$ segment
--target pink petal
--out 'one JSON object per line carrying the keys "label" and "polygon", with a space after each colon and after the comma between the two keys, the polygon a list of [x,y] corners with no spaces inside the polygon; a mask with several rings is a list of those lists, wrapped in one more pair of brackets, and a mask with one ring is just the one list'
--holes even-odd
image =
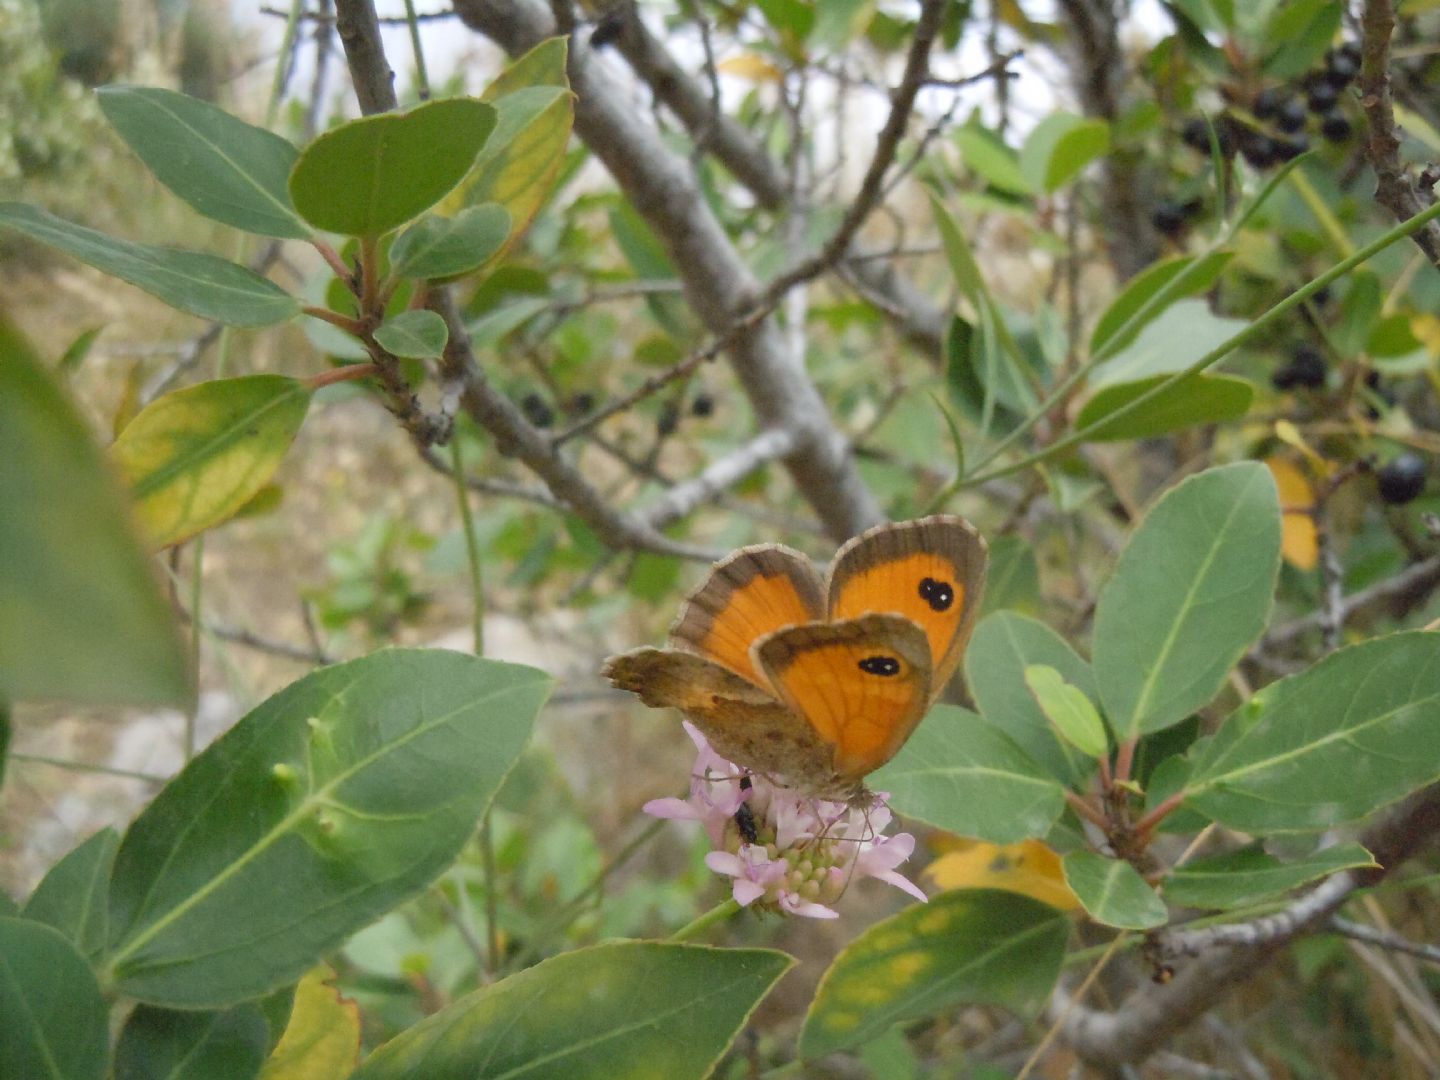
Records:
{"label": "pink petal", "polygon": [[666,797],[649,801],[642,806],[643,811],[649,815],[664,819],[683,820],[702,820],[705,815],[701,810],[686,800],[674,797]]}
{"label": "pink petal", "polygon": [[794,893],[786,893],[781,895],[780,902],[781,908],[791,914],[804,917],[824,919],[834,919],[839,917],[839,913],[826,906],[813,902],[800,900]]}
{"label": "pink petal", "polygon": [[743,907],[747,906],[763,896],[766,891],[765,887],[759,883],[742,879],[735,879],[732,889],[732,894],[735,901]]}
{"label": "pink petal", "polygon": [[745,878],[749,869],[748,864],[737,855],[726,851],[711,851],[705,855],[705,865],[715,873],[736,878]]}
{"label": "pink petal", "polygon": [[928,898],[924,892],[912,882],[903,876],[892,871],[884,871],[870,875],[878,880],[883,881],[904,891],[923,902],[928,902]]}

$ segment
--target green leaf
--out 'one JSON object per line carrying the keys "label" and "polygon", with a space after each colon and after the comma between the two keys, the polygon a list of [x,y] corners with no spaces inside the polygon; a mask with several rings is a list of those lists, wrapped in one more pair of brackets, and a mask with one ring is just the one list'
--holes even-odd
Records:
{"label": "green leaf", "polygon": [[464,997],[383,1045],[364,1062],[354,1080],[470,1080],[477,1077],[563,1077],[567,1080],[604,1080],[624,1076],[686,1080],[706,1077],[762,998],[794,961],[783,953],[756,949],[723,949],[667,943],[621,941],[564,953]]}
{"label": "green leaf", "polygon": [[1100,425],[1085,437],[1090,442],[1117,441],[1147,438],[1187,427],[1236,419],[1246,414],[1253,399],[1254,387],[1248,380],[1234,376],[1217,376],[1198,374],[1181,380],[1138,407],[1111,420],[1106,420],[1165,381],[1169,376],[1159,375],[1137,381],[1111,384],[1102,388],[1085,403],[1075,422],[1076,430],[1083,430]]}
{"label": "green leaf", "polygon": [[1031,614],[1039,609],[1041,601],[1039,569],[1033,546],[1024,538],[1012,535],[999,537],[990,543],[989,565],[981,609],[981,617],[1002,610],[1014,610]]}
{"label": "green leaf", "polygon": [[1341,27],[1342,6],[1339,0],[1290,0],[1278,8],[1266,32],[1266,43],[1276,50],[1263,63],[1263,73],[1274,79],[1289,79],[1301,76],[1321,59]]}
{"label": "green leaf", "polygon": [[798,42],[803,42],[810,34],[816,19],[815,8],[804,0],[757,0],[757,5],[765,19],[772,27]]}
{"label": "green leaf", "polygon": [[392,272],[398,275],[433,280],[450,278],[470,272],[485,264],[506,243],[510,230],[510,215],[505,208],[493,203],[485,203],[463,210],[453,218],[434,216],[422,218],[398,237],[390,250]]}
{"label": "green leaf", "polygon": [[1223,910],[1250,906],[1341,870],[1377,866],[1368,851],[1357,843],[1347,842],[1328,847],[1296,861],[1284,864],[1255,845],[1209,859],[1196,860],[1174,871],[1165,881],[1165,895],[1174,904],[1195,908]]}
{"label": "green leaf", "polygon": [[1155,263],[1131,279],[1098,320],[1090,339],[1091,356],[1106,352],[1115,352],[1132,342],[1141,329],[1156,318],[1174,301],[1209,291],[1233,255],[1230,251],[1217,251],[1201,257],[1182,257]]}
{"label": "green leaf", "polygon": [[338,943],[431,881],[460,851],[528,737],[533,719],[549,690],[550,678],[537,670],[439,650],[390,650],[313,672],[260,705],[184,768],[129,828],[117,856],[110,889],[110,982],[123,994],[151,1003],[183,1008],[221,1008],[294,981]]}
{"label": "green leaf", "polygon": [[1092,161],[1108,152],[1110,145],[1110,128],[1103,120],[1091,119],[1059,111],[1041,121],[1028,136],[1019,154],[1019,171],[1035,191],[1053,192],[1069,183]]}
{"label": "green leaf", "polygon": [[448,328],[442,316],[427,309],[412,309],[388,318],[374,332],[375,341],[395,356],[406,358],[420,358],[439,357],[448,340]]}
{"label": "green leaf", "polygon": [[1005,143],[999,134],[972,123],[959,128],[954,135],[966,166],[995,188],[1015,195],[1031,195],[1035,189],[1021,171],[1017,152]]}
{"label": "green leaf", "polygon": [[107,1011],[93,972],[71,943],[55,929],[29,920],[0,917],[0,1019],[5,1037],[0,1039],[0,1076],[8,1080],[103,1080],[108,1063]]}
{"label": "green leaf", "polygon": [[278,375],[254,375],[197,384],[162,396],[143,409],[122,432],[111,447],[111,457],[131,485],[137,520],[155,548],[176,544],[235,515],[271,478],[299,429],[309,407],[311,392],[300,380]]}
{"label": "green leaf", "polygon": [[1041,770],[1010,737],[975,714],[951,705],[937,705],[892,761],[874,774],[869,782],[876,789],[892,792],[891,804],[901,813],[958,834],[1001,844],[1044,835],[1065,808],[1061,786]]}
{"label": "green leaf", "polygon": [[1093,634],[1093,666],[1100,697],[1117,737],[1122,740],[1168,727],[1209,702],[1224,683],[1232,666],[1262,631],[1269,616],[1280,559],[1280,511],[1275,483],[1268,469],[1260,463],[1245,462],[1198,473],[1170,490],[1150,511],[1130,539],[1098,601]]}
{"label": "green leaf", "polygon": [[1361,269],[1351,275],[1350,286],[1341,304],[1341,318],[1330,332],[1330,340],[1343,359],[1350,359],[1365,349],[1379,320],[1383,304],[1383,291],[1379,276],[1372,271]]}
{"label": "green leaf", "polygon": [[310,232],[296,213],[287,190],[287,180],[298,154],[294,146],[282,137],[238,119],[213,104],[161,88],[115,85],[97,89],[100,107],[120,135],[162,184],[205,216],[244,231],[277,238],[306,239]]}
{"label": "green leaf", "polygon": [[1321,829],[1358,819],[1440,777],[1440,634],[1412,632],[1377,639],[1336,651],[1305,671],[1267,686],[1228,719],[1198,754],[1187,804],[1224,825],[1245,832]]}
{"label": "green leaf", "polygon": [[1003,611],[980,620],[965,654],[966,681],[982,713],[991,724],[1007,732],[1050,775],[1070,787],[1089,777],[1093,764],[1058,737],[1024,683],[1024,670],[1032,664],[1049,665],[1093,700],[1097,696],[1090,666],[1053,630],[1033,618]]}
{"label": "green leaf", "polygon": [[1053,907],[1017,893],[983,888],[947,891],[870,927],[841,952],[822,979],[802,1030],[799,1052],[807,1059],[854,1047],[880,1035],[897,1022],[934,1015],[967,1004],[1001,1005],[1027,1019],[1036,1015],[1046,1002],[1057,980],[1069,931],[1068,919]]}
{"label": "green leaf", "polygon": [[939,233],[955,283],[961,292],[977,310],[988,300],[988,293],[972,251],[963,234],[945,206],[934,193],[928,193],[936,228]]}
{"label": "green leaf", "polygon": [[0,632],[0,697],[187,706],[192,697],[188,652],[150,562],[131,530],[124,496],[94,443],[88,427],[20,337],[0,319],[0,508]]}
{"label": "green leaf", "polygon": [[127,242],[69,222],[23,203],[0,203],[0,226],[7,226],[146,291],[179,310],[228,325],[243,327],[260,327],[286,321],[299,313],[299,302],[270,281],[247,268],[209,254]]}
{"label": "green leaf", "polygon": [[68,853],[48,871],[25,904],[22,917],[47,924],[60,932],[88,958],[95,959],[103,950],[107,941],[106,895],[111,870],[120,839],[114,829],[106,828],[99,831]]}
{"label": "green leaf", "polygon": [[56,365],[56,370],[63,374],[70,374],[79,369],[88,355],[99,335],[104,330],[104,326],[95,326],[81,332],[67,347]]}
{"label": "green leaf", "polygon": [[1092,381],[1097,386],[1131,382],[1157,375],[1167,375],[1182,371],[1245,328],[1245,321],[1213,315],[1204,299],[1186,299],[1174,303],[1146,325],[1128,345],[1098,367]]}
{"label": "green leaf", "polygon": [[1027,665],[1024,675],[1026,684],[1044,714],[1059,734],[1083,753],[1093,758],[1104,756],[1108,751],[1108,739],[1104,724],[1088,695],[1066,681],[1059,671],[1049,665]]}
{"label": "green leaf", "polygon": [[131,1012],[121,1032],[115,1052],[115,1080],[254,1080],[268,1053],[269,1031],[264,1015],[256,1005],[247,1003],[221,1012],[171,1010],[141,1004]]}
{"label": "green leaf", "polygon": [[494,107],[472,98],[453,98],[427,102],[405,113],[385,113],[351,121],[321,135],[302,151],[289,177],[289,190],[299,215],[317,228],[349,236],[376,237],[395,229],[434,206],[465,179],[496,123]]}
{"label": "green leaf", "polygon": [[1067,883],[1092,919],[1100,923],[1122,929],[1143,930],[1163,925],[1169,919],[1165,903],[1130,864],[1121,860],[1108,858],[1088,851],[1073,851],[1063,857],[1062,863]]}

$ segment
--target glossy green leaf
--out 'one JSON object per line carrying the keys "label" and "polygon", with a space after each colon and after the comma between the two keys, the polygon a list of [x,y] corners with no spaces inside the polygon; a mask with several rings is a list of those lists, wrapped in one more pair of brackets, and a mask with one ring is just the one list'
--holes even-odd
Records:
{"label": "glossy green leaf", "polygon": [[1214,315],[1204,300],[1191,298],[1175,302],[1142,328],[1130,343],[1098,367],[1092,381],[1096,387],[1136,381],[1158,375],[1170,375],[1185,370],[1202,357],[1244,329],[1245,321]]}
{"label": "glossy green leaf", "polygon": [[1068,919],[1053,907],[1017,893],[985,888],[947,891],[872,926],[845,948],[823,976],[802,1031],[799,1050],[807,1059],[854,1047],[880,1035],[896,1022],[934,1015],[965,1004],[1001,1005],[1025,1018],[1034,1017],[1047,1000],[1057,980],[1069,931]]}
{"label": "glossy green leaf", "polygon": [[1237,419],[1248,413],[1254,394],[1254,387],[1248,380],[1234,376],[1197,374],[1181,380],[1142,404],[1121,415],[1113,416],[1168,379],[1166,375],[1104,386],[1086,402],[1075,422],[1076,429],[1088,430],[1092,425],[1099,425],[1085,437],[1090,442],[1129,440],[1152,437],[1188,427]]}
{"label": "glossy green leaf", "polygon": [[111,870],[120,839],[115,830],[108,828],[99,831],[68,853],[48,871],[27,901],[23,910],[23,917],[50,925],[72,942],[83,955],[93,959],[103,951],[108,937],[106,898]]}
{"label": "glossy green leaf", "polygon": [[278,375],[254,375],[197,384],[162,396],[143,409],[112,444],[111,457],[131,486],[138,520],[154,547],[176,544],[235,515],[272,477],[299,429],[309,407],[311,392],[300,380]]}
{"label": "glossy green leaf", "polygon": [[1341,28],[1343,5],[1337,0],[1290,0],[1276,8],[1265,30],[1266,46],[1275,50],[1262,66],[1266,76],[1277,79],[1298,78],[1319,62]]}
{"label": "glossy green leaf", "polygon": [[1064,809],[1063,790],[1010,737],[975,714],[951,705],[937,705],[892,761],[871,776],[870,786],[891,793],[891,805],[903,814],[958,834],[1001,844],[1044,835]]}
{"label": "glossy green leaf", "polygon": [[1358,843],[1348,842],[1328,847],[1296,861],[1283,863],[1254,845],[1208,859],[1198,859],[1179,868],[1165,879],[1165,895],[1173,903],[1181,906],[1218,910],[1246,907],[1279,895],[1341,870],[1377,866],[1369,852]]}
{"label": "glossy green leaf", "polygon": [[254,1080],[268,1052],[268,1029],[264,1015],[256,1005],[247,1003],[222,1011],[178,1011],[141,1004],[130,1013],[119,1037],[115,1053],[114,1080]]}
{"label": "glossy green leaf", "polygon": [[463,210],[454,217],[428,216],[415,223],[396,239],[390,251],[392,272],[398,275],[434,280],[451,278],[477,269],[484,264],[505,244],[510,232],[510,215],[505,208],[493,203],[484,203]]}
{"label": "glossy green leaf", "polygon": [[1019,153],[1019,170],[1035,191],[1053,192],[1069,183],[1092,161],[1108,152],[1110,145],[1110,128],[1104,121],[1059,111],[1047,117],[1038,124],[1027,138]]}
{"label": "glossy green leaf", "polygon": [[1093,921],[1121,929],[1144,930],[1162,925],[1168,920],[1168,913],[1164,902],[1131,865],[1123,860],[1108,858],[1089,851],[1073,851],[1064,856],[1062,862],[1066,881]]}
{"label": "glossy green leaf", "polygon": [[1228,719],[1198,753],[1186,804],[1230,828],[1248,832],[1321,829],[1358,819],[1440,777],[1440,633],[1411,632],[1380,638],[1336,651],[1302,673],[1268,685]]}
{"label": "glossy green leaf", "polygon": [[972,123],[957,129],[954,138],[960,149],[965,166],[995,188],[1014,195],[1031,195],[1035,189],[1021,171],[1017,152],[1005,143],[999,134]]}
{"label": "glossy green leaf", "polygon": [[1089,697],[1082,691],[1065,680],[1058,670],[1047,665],[1027,665],[1024,674],[1026,685],[1052,726],[1065,740],[1085,754],[1093,758],[1103,757],[1108,751],[1108,740],[1104,723]]}
{"label": "glossy green leaf", "polygon": [[87,426],[19,336],[0,319],[0,696],[20,701],[45,699],[186,706],[192,695],[188,653],[160,584],[130,525],[125,500]]}
{"label": "glossy green leaf", "polygon": [[247,268],[209,254],[128,242],[66,221],[37,208],[16,202],[0,203],[0,226],[9,227],[146,291],[179,310],[228,325],[243,327],[259,327],[286,321],[299,313],[299,303],[275,284]]}
{"label": "glossy green leaf", "polygon": [[298,152],[286,139],[241,120],[207,102],[162,88],[114,85],[98,88],[97,98],[108,120],[160,182],[206,217],[248,232],[280,238],[303,239],[310,234],[291,203],[286,184]]}
{"label": "glossy green leaf", "polygon": [[1209,291],[1233,255],[1229,251],[1217,251],[1201,257],[1183,257],[1157,262],[1132,278],[1101,315],[1090,337],[1090,353],[1096,356],[1103,351],[1114,353],[1132,342],[1141,329],[1157,317],[1174,301]]}
{"label": "glossy green leaf", "polygon": [[794,961],[781,952],[752,949],[723,949],[667,943],[621,941],[563,953],[465,997],[383,1045],[364,1062],[355,1080],[475,1080],[480,1077],[650,1080],[698,1080],[707,1076],[756,1006]]}
{"label": "glossy green leaf", "polygon": [[302,218],[319,229],[351,236],[378,237],[404,224],[437,204],[467,176],[496,123],[495,109],[477,99],[453,98],[426,102],[405,113],[386,113],[353,120],[321,135],[302,151],[289,177],[289,192]]}
{"label": "glossy green leaf", "polygon": [[1033,545],[1021,537],[1012,535],[997,538],[989,544],[989,566],[981,610],[982,617],[997,611],[1010,610],[1033,614],[1039,609],[1041,600],[1039,568]]}
{"label": "glossy green leaf", "polygon": [[388,318],[374,332],[375,341],[393,355],[404,358],[426,358],[439,356],[448,340],[448,328],[442,316],[427,309],[412,309]]}
{"label": "glossy green leaf", "polygon": [[1187,479],[1161,497],[1132,535],[1098,601],[1093,636],[1093,668],[1101,702],[1118,739],[1166,728],[1211,701],[1246,648],[1258,637],[1268,621],[1280,559],[1280,511],[1275,483],[1268,469],[1260,463],[1248,462],[1211,469]]}
{"label": "glossy green leaf", "polygon": [[463,846],[523,746],[551,682],[541,671],[440,650],[390,650],[313,672],[263,703],[185,767],[129,828],[117,856],[110,891],[111,947],[108,980],[122,993],[150,1003],[189,1008],[221,1008],[294,981],[339,942],[433,880]]}
{"label": "glossy green leaf", "polygon": [[1059,738],[1025,685],[1024,670],[1032,664],[1049,665],[1093,700],[1097,694],[1089,665],[1056,633],[1038,620],[1004,611],[980,620],[965,654],[966,681],[982,713],[991,724],[1005,731],[1050,775],[1067,785],[1078,784],[1091,774],[1092,763],[1063,740]]}
{"label": "glossy green leaf", "polygon": [[108,1066],[107,1010],[93,972],[72,944],[56,930],[41,923],[22,919],[0,917],[0,1033],[0,1076],[7,1080],[103,1080]]}

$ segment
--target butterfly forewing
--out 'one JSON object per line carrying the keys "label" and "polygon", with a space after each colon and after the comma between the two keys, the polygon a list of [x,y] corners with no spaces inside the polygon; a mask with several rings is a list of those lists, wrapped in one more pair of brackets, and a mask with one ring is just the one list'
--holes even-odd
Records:
{"label": "butterfly forewing", "polygon": [[906,617],[889,614],[869,614],[859,618],[832,622],[815,622],[776,631],[756,643],[754,652],[758,666],[768,677],[781,701],[813,729],[829,753],[834,773],[840,781],[856,781],[891,758],[929,708],[931,672],[930,648],[923,630]]}
{"label": "butterfly forewing", "polygon": [[839,621],[872,612],[890,612],[905,616],[920,627],[928,640],[932,670],[931,697],[938,697],[958,665],[977,616],[986,573],[987,544],[964,519],[946,514],[877,527],[848,542],[837,554],[828,583],[828,618]]}
{"label": "butterfly forewing", "polygon": [[600,672],[617,688],[633,692],[650,707],[672,707],[680,710],[705,736],[711,747],[726,760],[770,777],[782,777],[808,790],[823,790],[833,786],[832,753],[816,731],[771,694],[707,658],[681,650],[641,648],[608,658]]}
{"label": "butterfly forewing", "polygon": [[750,649],[755,640],[778,629],[824,618],[824,586],[807,558],[788,548],[770,544],[741,549],[715,566],[705,581],[683,606],[670,632],[670,644],[713,660],[757,685],[765,686],[763,677],[753,665]]}

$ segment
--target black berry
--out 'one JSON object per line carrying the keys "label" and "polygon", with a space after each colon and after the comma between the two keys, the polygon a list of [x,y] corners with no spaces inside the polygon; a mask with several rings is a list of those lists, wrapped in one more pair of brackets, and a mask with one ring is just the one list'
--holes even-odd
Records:
{"label": "black berry", "polygon": [[1186,216],[1183,208],[1170,200],[1162,200],[1152,213],[1151,221],[1155,229],[1162,234],[1173,238],[1181,234],[1186,228]]}
{"label": "black berry", "polygon": [[1326,378],[1327,366],[1323,355],[1315,346],[1303,342],[1295,348],[1290,364],[1297,376],[1297,384],[1311,388],[1323,387]]}
{"label": "black berry", "polygon": [[1352,133],[1352,126],[1347,117],[1337,109],[1327,112],[1322,118],[1321,125],[1321,133],[1325,139],[1337,143],[1346,141]]}
{"label": "black berry", "polygon": [[593,394],[586,392],[578,392],[571,397],[568,405],[569,411],[575,416],[584,416],[588,414],[594,409],[595,401]]}
{"label": "black berry", "polygon": [[1328,112],[1336,105],[1339,95],[1337,88],[1329,82],[1318,81],[1310,85],[1307,96],[1307,104],[1310,112],[1317,114],[1323,114]]}
{"label": "black berry", "polygon": [[1327,57],[1325,73],[1325,79],[1338,90],[1347,86],[1357,76],[1359,69],[1359,62],[1343,51],[1336,50]]}
{"label": "black berry", "polygon": [[1274,140],[1261,133],[1252,131],[1244,134],[1240,144],[1240,153],[1248,164],[1257,169],[1264,169],[1274,164],[1278,157],[1278,151]]}
{"label": "black berry", "polygon": [[613,11],[603,16],[597,23],[590,37],[590,44],[592,48],[599,49],[616,42],[623,34],[625,26],[623,17],[619,11]]}
{"label": "black berry", "polygon": [[1359,43],[1352,41],[1347,41],[1340,46],[1336,51],[1336,55],[1343,56],[1352,63],[1358,69],[1362,59],[1362,53]]}
{"label": "black berry", "polygon": [[1196,116],[1186,121],[1182,129],[1181,136],[1183,143],[1201,153],[1209,154],[1210,150],[1210,141],[1209,126],[1204,117]]}
{"label": "black berry", "polygon": [[1283,162],[1291,161],[1311,148],[1308,138],[1302,134],[1288,139],[1275,139],[1275,152],[1278,159]]}
{"label": "black berry", "polygon": [[1398,456],[1378,471],[1376,475],[1379,493],[1382,500],[1390,505],[1402,505],[1411,501],[1421,494],[1425,485],[1427,470],[1425,460],[1415,452],[1405,452]]}
{"label": "black berry", "polygon": [[525,395],[521,402],[522,411],[531,424],[539,428],[550,427],[554,421],[554,415],[552,410],[539,394],[531,392]]}
{"label": "black berry", "polygon": [[1291,102],[1288,93],[1277,88],[1267,88],[1260,91],[1255,97],[1251,110],[1256,117],[1263,120],[1275,118]]}
{"label": "black berry", "polygon": [[1297,100],[1290,100],[1279,109],[1276,115],[1276,125],[1282,132],[1292,133],[1302,130],[1306,120],[1306,111],[1302,103]]}
{"label": "black berry", "polygon": [[694,398],[691,405],[692,414],[701,418],[709,417],[713,414],[715,406],[714,400],[708,393],[700,392]]}
{"label": "black berry", "polygon": [[667,401],[662,406],[656,422],[657,434],[662,437],[666,437],[674,433],[678,426],[679,420],[679,409],[673,401]]}

